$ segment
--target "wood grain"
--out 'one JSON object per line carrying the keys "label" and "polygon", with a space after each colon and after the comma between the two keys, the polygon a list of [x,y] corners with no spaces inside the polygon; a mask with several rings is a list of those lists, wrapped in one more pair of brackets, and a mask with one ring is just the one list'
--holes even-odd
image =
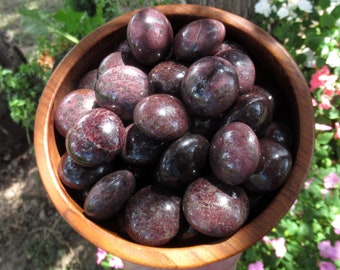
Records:
{"label": "wood grain", "polygon": [[123,15],[109,22],[95,30],[87,36],[63,59],[50,78],[43,92],[37,110],[34,131],[34,142],[36,158],[42,181],[48,194],[58,211],[76,231],[93,244],[117,256],[136,264],[157,268],[178,269],[193,268],[220,261],[240,253],[258,241],[270,231],[288,211],[297,198],[306,177],[310,165],[314,147],[314,124],[312,103],[306,82],[300,70],[287,52],[277,41],[251,22],[230,13],[210,7],[191,5],[169,5],[156,7],[167,16],[174,26],[175,31],[189,22],[198,18],[208,17],[217,19],[225,24],[229,38],[242,43],[252,56],[264,79],[274,80],[285,97],[287,110],[295,134],[294,163],[289,179],[266,208],[259,214],[228,239],[220,239],[211,243],[181,247],[148,247],[133,243],[103,228],[84,217],[82,208],[77,205],[62,185],[57,174],[57,166],[60,159],[59,145],[54,129],[54,111],[57,104],[66,93],[73,90],[77,81],[82,74],[98,66],[101,59],[114,50],[117,45],[125,38],[126,27],[129,20],[136,11]]}

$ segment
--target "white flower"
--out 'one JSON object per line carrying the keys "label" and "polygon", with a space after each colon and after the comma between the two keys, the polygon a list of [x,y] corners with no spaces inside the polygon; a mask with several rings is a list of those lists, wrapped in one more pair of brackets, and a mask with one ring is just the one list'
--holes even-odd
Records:
{"label": "white flower", "polygon": [[308,47],[303,47],[305,48],[297,49],[296,51],[297,55],[303,55],[303,53],[306,57],[306,59],[304,63],[302,64],[306,67],[311,68],[315,67],[316,61],[314,54],[314,52]]}
{"label": "white flower", "polygon": [[298,8],[302,11],[309,13],[311,13],[313,9],[313,7],[309,0],[302,0],[297,3],[298,4]]}
{"label": "white flower", "polygon": [[288,16],[289,14],[289,8],[288,10],[287,6],[283,6],[278,10],[277,14],[280,19],[282,19]]}
{"label": "white flower", "polygon": [[271,9],[270,4],[268,1],[269,0],[260,0],[260,1],[256,3],[255,7],[255,11],[256,13],[264,15],[265,17],[269,17],[270,13],[271,13]]}
{"label": "white flower", "polygon": [[306,60],[304,64],[307,67],[311,68],[315,66],[316,62],[313,51],[309,48],[307,47],[302,51],[306,56]]}
{"label": "white flower", "polygon": [[292,12],[298,8],[298,3],[302,0],[288,0],[288,7],[291,12]]}
{"label": "white flower", "polygon": [[295,2],[300,0],[295,0],[297,1],[288,1],[287,8],[287,9],[289,13],[287,20],[291,20],[296,18],[298,17],[295,11],[297,8],[297,2]]}
{"label": "white flower", "polygon": [[327,65],[333,68],[338,67],[340,67],[340,51],[338,50],[332,50],[329,54],[327,58],[326,63]]}

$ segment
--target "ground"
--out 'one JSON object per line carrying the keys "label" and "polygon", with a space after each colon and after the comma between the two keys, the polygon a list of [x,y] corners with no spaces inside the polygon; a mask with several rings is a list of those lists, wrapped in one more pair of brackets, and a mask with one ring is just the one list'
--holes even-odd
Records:
{"label": "ground", "polygon": [[0,169],[0,177],[1,181],[0,192],[0,199],[1,203],[0,210],[1,221],[0,234],[0,270],[25,269],[96,269],[95,256],[96,248],[89,243],[76,233],[62,218],[57,212],[48,197],[40,180],[34,157],[31,151],[27,151],[7,164],[1,164]]}

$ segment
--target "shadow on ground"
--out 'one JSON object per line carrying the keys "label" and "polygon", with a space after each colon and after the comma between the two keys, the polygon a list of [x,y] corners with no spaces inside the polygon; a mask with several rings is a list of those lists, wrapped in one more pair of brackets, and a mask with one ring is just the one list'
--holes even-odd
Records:
{"label": "shadow on ground", "polygon": [[96,266],[96,261],[95,254],[97,249],[79,235],[66,223],[53,206],[40,180],[34,157],[31,153],[27,152],[7,163],[0,164],[0,215],[1,219],[0,226],[0,270],[25,269],[101,269]]}

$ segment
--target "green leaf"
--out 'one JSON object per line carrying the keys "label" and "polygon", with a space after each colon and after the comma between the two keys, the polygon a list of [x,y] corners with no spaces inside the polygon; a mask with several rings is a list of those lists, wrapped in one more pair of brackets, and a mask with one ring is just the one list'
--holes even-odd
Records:
{"label": "green leaf", "polygon": [[329,158],[323,158],[321,161],[321,165],[326,168],[330,168],[332,165],[332,160]]}
{"label": "green leaf", "polygon": [[338,18],[340,17],[340,5],[338,5],[332,10],[331,14],[333,17]]}
{"label": "green leaf", "polygon": [[[98,9],[95,17],[91,17],[85,12],[77,12],[70,8],[60,9],[53,15],[54,19],[62,25],[62,29],[59,29],[60,32],[74,36],[78,38],[82,38],[90,32],[99,26],[104,23],[103,16],[102,18],[102,13]],[[81,25],[81,27],[78,26]]]}
{"label": "green leaf", "polygon": [[314,220],[313,220],[312,224],[313,230],[313,234],[316,234],[318,232],[323,232],[323,228],[322,227],[319,223],[318,221]]}
{"label": "green leaf", "polygon": [[325,9],[329,7],[330,5],[330,0],[319,0],[320,7],[323,9]]}
{"label": "green leaf", "polygon": [[326,27],[330,28],[334,27],[336,22],[336,18],[331,15],[324,13],[326,14],[323,14],[320,18],[320,26],[322,27]]}
{"label": "green leaf", "polygon": [[291,32],[290,31],[290,27],[291,29],[292,25],[287,23],[288,24],[282,24],[274,26],[272,32],[274,37],[278,39],[278,41],[284,44],[286,39],[290,40],[292,37],[296,37],[296,34],[288,36]]}
{"label": "green leaf", "polygon": [[325,59],[321,58],[317,58],[316,61],[316,65],[318,69],[321,69],[324,64],[325,66]]}
{"label": "green leaf", "polygon": [[299,228],[297,224],[293,221],[287,219],[285,223],[287,224],[285,224],[286,230],[286,236],[292,236],[296,235],[299,230]]}
{"label": "green leaf", "polygon": [[323,42],[324,38],[325,37],[313,35],[308,35],[305,41],[307,47],[309,47],[312,51],[316,51],[319,47],[322,42]]}
{"label": "green leaf", "polygon": [[340,114],[338,109],[334,107],[333,107],[328,111],[329,115],[328,113],[329,117],[329,119],[336,120],[340,118]]}
{"label": "green leaf", "polygon": [[338,162],[340,159],[340,144],[339,142],[336,146],[335,151],[337,158]]}
{"label": "green leaf", "polygon": [[7,76],[13,74],[13,71],[9,69],[5,69],[0,66],[0,80],[3,76]]}
{"label": "green leaf", "polygon": [[296,54],[295,61],[298,63],[304,63],[305,62],[307,58],[306,54],[298,54],[297,56]]}
{"label": "green leaf", "polygon": [[325,132],[318,134],[316,138],[319,144],[328,144],[330,142],[334,135],[334,132]]}
{"label": "green leaf", "polygon": [[332,262],[334,263],[334,264],[336,268],[336,269],[340,269],[340,260],[336,260]]}

